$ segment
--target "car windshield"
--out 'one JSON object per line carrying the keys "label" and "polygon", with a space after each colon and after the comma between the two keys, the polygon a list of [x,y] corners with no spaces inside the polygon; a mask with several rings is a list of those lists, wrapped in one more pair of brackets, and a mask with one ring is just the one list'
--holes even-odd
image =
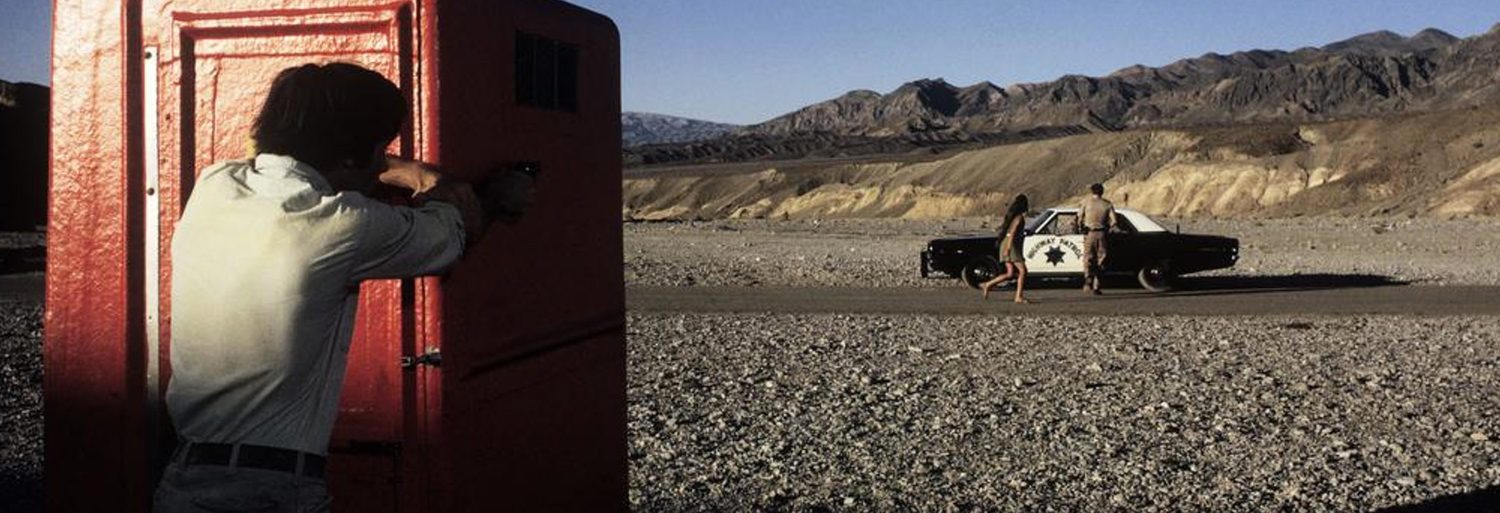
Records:
{"label": "car windshield", "polygon": [[1064,236],[1062,235],[1075,235],[1079,234],[1077,230],[1078,217],[1077,213],[1064,211],[1065,212],[1057,212],[1052,216],[1051,221],[1046,223],[1038,228],[1033,230],[1033,233]]}
{"label": "car windshield", "polygon": [[[1045,229],[1049,234],[1062,235],[1071,233],[1071,228],[1065,225],[1073,225],[1076,221],[1076,214],[1070,211],[1059,212],[1052,209],[1047,209],[1033,217],[1028,217],[1024,228],[1032,233],[1042,233]],[[1119,221],[1116,233],[1148,232],[1163,232],[1167,230],[1147,216],[1137,211],[1126,209],[1118,209],[1117,213]],[[1041,225],[1050,220],[1054,220],[1051,227]],[[1064,225],[1058,225],[1061,221]],[[1055,218],[1054,213],[1058,214]]]}
{"label": "car windshield", "polygon": [[1136,231],[1141,232],[1163,232],[1167,231],[1164,227],[1140,212],[1124,210],[1116,211],[1131,224]]}

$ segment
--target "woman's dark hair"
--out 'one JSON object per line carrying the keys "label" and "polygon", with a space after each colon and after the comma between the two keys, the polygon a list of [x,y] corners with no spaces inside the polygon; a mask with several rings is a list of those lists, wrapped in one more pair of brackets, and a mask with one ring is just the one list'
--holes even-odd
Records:
{"label": "woman's dark hair", "polygon": [[349,63],[307,64],[282,70],[273,81],[265,102],[255,121],[253,135],[257,152],[287,155],[315,167],[336,165],[344,159],[350,159],[358,170],[370,167],[374,149],[391,141],[398,134],[407,112],[406,101],[400,90],[389,80],[374,71]]}
{"label": "woman's dark hair", "polygon": [[1008,208],[1001,226],[1001,230],[1007,230],[1016,217],[1023,217],[1029,210],[1029,202],[1027,196],[1023,194],[1017,195]]}

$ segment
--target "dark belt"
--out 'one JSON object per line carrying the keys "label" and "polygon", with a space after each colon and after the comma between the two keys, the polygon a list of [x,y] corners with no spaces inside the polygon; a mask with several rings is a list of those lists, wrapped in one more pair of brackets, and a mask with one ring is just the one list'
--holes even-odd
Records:
{"label": "dark belt", "polygon": [[1109,229],[1107,228],[1088,228],[1086,229],[1090,232],[1099,232],[1106,231]]}
{"label": "dark belt", "polygon": [[319,455],[287,449],[247,444],[201,443],[183,442],[173,456],[173,461],[187,465],[213,465],[281,471],[305,477],[322,479],[327,459]]}

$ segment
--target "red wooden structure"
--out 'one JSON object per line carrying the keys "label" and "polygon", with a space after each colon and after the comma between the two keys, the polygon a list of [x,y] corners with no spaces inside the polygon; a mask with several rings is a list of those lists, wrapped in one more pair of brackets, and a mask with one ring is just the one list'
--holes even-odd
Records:
{"label": "red wooden structure", "polygon": [[413,116],[394,148],[401,155],[439,163],[446,171],[477,178],[498,164],[532,160],[541,164],[535,207],[517,224],[497,224],[447,277],[365,283],[330,460],[329,479],[337,512],[616,511],[626,510],[625,362],[620,199],[619,53],[617,31],[609,19],[556,0],[146,0],[123,2],[57,0],[55,6],[50,216],[45,331],[46,485],[49,511],[146,511],[155,476],[172,439],[160,398],[170,376],[169,241],[197,172],[213,162],[245,156],[250,124],[275,73],[303,62],[348,61],[383,72],[406,92]]}

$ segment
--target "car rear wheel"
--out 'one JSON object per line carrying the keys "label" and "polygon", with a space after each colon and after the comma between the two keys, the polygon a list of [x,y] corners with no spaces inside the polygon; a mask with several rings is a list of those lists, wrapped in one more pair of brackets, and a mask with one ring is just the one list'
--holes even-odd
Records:
{"label": "car rear wheel", "polygon": [[1164,292],[1172,290],[1175,284],[1176,276],[1166,261],[1152,263],[1139,270],[1138,275],[1139,282],[1143,288],[1153,292]]}
{"label": "car rear wheel", "polygon": [[965,284],[973,288],[978,289],[984,283],[993,279],[999,275],[1000,263],[993,257],[986,256],[973,259],[963,267],[961,274],[961,278]]}

